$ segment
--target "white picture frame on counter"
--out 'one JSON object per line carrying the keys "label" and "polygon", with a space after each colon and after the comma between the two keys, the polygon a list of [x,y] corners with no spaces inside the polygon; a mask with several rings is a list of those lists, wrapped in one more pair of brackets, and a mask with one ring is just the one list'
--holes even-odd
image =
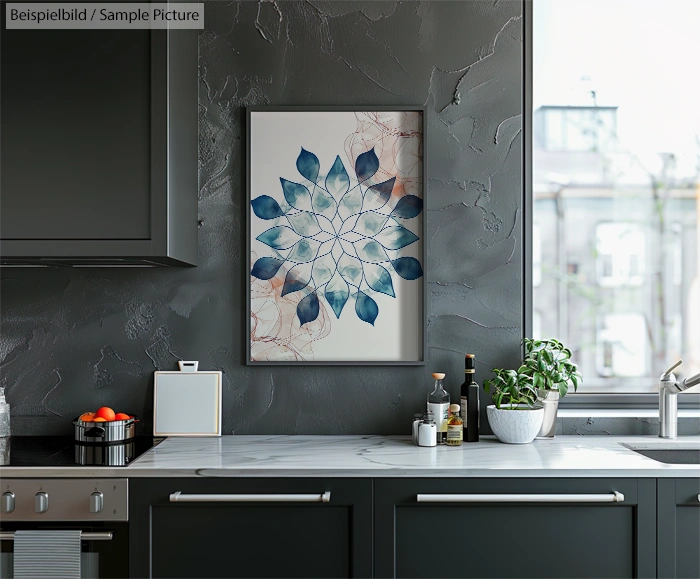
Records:
{"label": "white picture frame on counter", "polygon": [[192,371],[183,369],[183,371],[154,371],[154,402],[153,435],[157,437],[168,436],[221,436],[222,429],[221,414],[222,390],[222,371]]}

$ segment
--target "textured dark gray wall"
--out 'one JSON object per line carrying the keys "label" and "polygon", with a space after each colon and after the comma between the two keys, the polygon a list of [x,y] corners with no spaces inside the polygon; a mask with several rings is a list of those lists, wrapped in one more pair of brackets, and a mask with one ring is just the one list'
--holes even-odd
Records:
{"label": "textured dark gray wall", "polygon": [[[521,192],[522,140],[521,127],[522,3],[504,0],[396,2],[295,0],[279,2],[206,2],[206,29],[200,35],[199,142],[199,267],[191,269],[11,269],[2,271],[1,381],[7,388],[15,434],[70,433],[69,419],[81,412],[105,404],[146,417],[152,409],[152,371],[175,368],[177,359],[199,359],[201,368],[225,371],[224,433],[406,433],[413,412],[423,409],[432,371],[445,371],[453,398],[458,395],[465,351],[477,354],[480,381],[491,367],[517,363],[521,333]],[[245,352],[244,165],[242,122],[246,105],[425,105],[429,108],[428,154],[430,179],[426,190],[429,300],[428,338],[429,358],[426,367],[245,367]]]}

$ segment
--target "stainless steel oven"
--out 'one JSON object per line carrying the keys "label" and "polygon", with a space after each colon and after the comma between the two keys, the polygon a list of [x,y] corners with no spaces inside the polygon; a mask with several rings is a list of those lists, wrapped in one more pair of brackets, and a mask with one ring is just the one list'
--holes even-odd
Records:
{"label": "stainless steel oven", "polygon": [[3,478],[0,483],[2,492],[0,498],[0,578],[14,578],[14,541],[16,532],[22,530],[75,530],[81,532],[81,577],[88,578],[113,577],[123,578],[128,577],[128,479],[61,479],[51,478],[13,479]]}

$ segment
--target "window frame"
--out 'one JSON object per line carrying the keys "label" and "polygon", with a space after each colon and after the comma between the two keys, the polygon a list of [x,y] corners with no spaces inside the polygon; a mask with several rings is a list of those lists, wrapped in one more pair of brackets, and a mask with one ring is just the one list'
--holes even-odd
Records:
{"label": "window frame", "polygon": [[[533,325],[533,215],[534,211],[533,188],[533,26],[533,3],[538,0],[523,0],[523,36],[522,67],[523,90],[522,95],[524,141],[523,146],[522,173],[523,181],[522,194],[523,236],[521,262],[523,267],[522,278],[523,282],[522,293],[523,304],[522,327],[522,337],[531,337]],[[572,393],[560,400],[560,407],[576,409],[596,409],[621,410],[658,408],[659,398],[657,393],[612,393],[608,394],[594,393]],[[697,409],[700,405],[700,393],[691,393],[678,395],[678,408]]]}

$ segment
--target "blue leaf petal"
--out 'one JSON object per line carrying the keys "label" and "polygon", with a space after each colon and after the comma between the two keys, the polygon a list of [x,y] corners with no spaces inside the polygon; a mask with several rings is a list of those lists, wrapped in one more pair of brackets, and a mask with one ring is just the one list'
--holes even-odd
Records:
{"label": "blue leaf petal", "polygon": [[398,275],[407,280],[414,280],[422,277],[423,273],[421,265],[419,261],[412,257],[401,257],[391,262],[394,269]]}
{"label": "blue leaf petal", "polygon": [[262,280],[268,280],[275,276],[277,272],[284,262],[286,260],[269,257],[258,258],[252,269],[251,275]]}
{"label": "blue leaf petal", "polygon": [[308,322],[316,320],[319,314],[319,302],[316,293],[312,292],[302,299],[297,306],[297,315],[302,326]]}
{"label": "blue leaf petal", "polygon": [[325,297],[338,319],[349,297],[349,286],[337,271],[332,279],[327,283],[325,291]]}
{"label": "blue leaf petal", "polygon": [[284,226],[276,226],[265,231],[259,235],[256,239],[269,246],[275,249],[286,249],[293,246],[301,237],[291,228]]}
{"label": "blue leaf petal", "polygon": [[385,268],[379,265],[373,264],[365,264],[364,269],[365,278],[369,287],[378,292],[380,292],[392,297],[395,297],[391,276]]}
{"label": "blue leaf petal", "polygon": [[386,181],[372,186],[367,189],[364,200],[363,209],[365,211],[378,209],[386,205],[392,193],[396,178],[394,177]]}
{"label": "blue leaf petal", "polygon": [[391,213],[401,218],[409,219],[417,216],[422,211],[423,205],[423,200],[417,196],[411,195],[406,195],[401,198]]}
{"label": "blue leaf petal", "polygon": [[296,161],[296,166],[300,174],[310,181],[316,182],[319,172],[320,166],[319,159],[312,153],[306,150],[302,147],[301,151]]}
{"label": "blue leaf petal", "polygon": [[355,165],[355,171],[359,181],[363,181],[372,177],[377,171],[379,167],[379,161],[373,147],[371,150],[361,154],[357,157]]}
{"label": "blue leaf petal", "polygon": [[262,219],[269,220],[283,216],[284,214],[276,200],[271,197],[266,195],[262,195],[252,200],[251,205],[256,216]]}
{"label": "blue leaf petal", "polygon": [[310,263],[303,263],[293,267],[287,272],[281,294],[283,296],[304,289],[310,283],[312,264]]}
{"label": "blue leaf petal", "polygon": [[338,199],[348,191],[350,182],[348,174],[339,156],[337,155],[334,163],[326,178],[325,185],[327,191],[337,199]]}
{"label": "blue leaf petal", "polygon": [[321,229],[314,213],[301,211],[301,212],[287,215],[287,220],[298,234],[307,237],[311,237],[322,230]]}
{"label": "blue leaf petal", "polygon": [[380,244],[373,240],[360,240],[354,244],[356,253],[360,259],[366,262],[383,262],[390,261],[384,249]]}
{"label": "blue leaf petal", "polygon": [[374,237],[378,242],[388,249],[399,249],[408,245],[418,240],[419,238],[409,230],[401,226],[395,226],[391,227],[387,227]]}
{"label": "blue leaf petal", "polygon": [[366,211],[359,216],[353,230],[356,232],[368,237],[372,237],[381,231],[385,225],[388,219],[386,215],[372,211]]}
{"label": "blue leaf petal", "polygon": [[363,202],[363,196],[359,186],[355,186],[343,196],[338,205],[338,215],[344,220],[361,211]]}
{"label": "blue leaf petal", "polygon": [[301,239],[291,250],[287,256],[287,260],[293,262],[308,262],[315,259],[321,243],[313,239]]}
{"label": "blue leaf petal", "polygon": [[358,287],[362,277],[362,264],[359,259],[348,254],[349,253],[344,253],[339,260],[337,266],[338,271],[349,283],[353,284]]}
{"label": "blue leaf petal", "polygon": [[317,214],[323,215],[329,219],[332,219],[336,213],[337,203],[329,193],[320,187],[316,187],[312,200],[312,205],[315,212]]}
{"label": "blue leaf petal", "polygon": [[312,211],[311,195],[308,189],[303,185],[289,181],[283,178],[279,178],[282,186],[285,199],[291,206],[304,211]]}
{"label": "blue leaf petal", "polygon": [[361,320],[373,325],[377,317],[379,312],[377,304],[373,299],[362,292],[357,291],[356,298],[355,309],[357,315]]}

